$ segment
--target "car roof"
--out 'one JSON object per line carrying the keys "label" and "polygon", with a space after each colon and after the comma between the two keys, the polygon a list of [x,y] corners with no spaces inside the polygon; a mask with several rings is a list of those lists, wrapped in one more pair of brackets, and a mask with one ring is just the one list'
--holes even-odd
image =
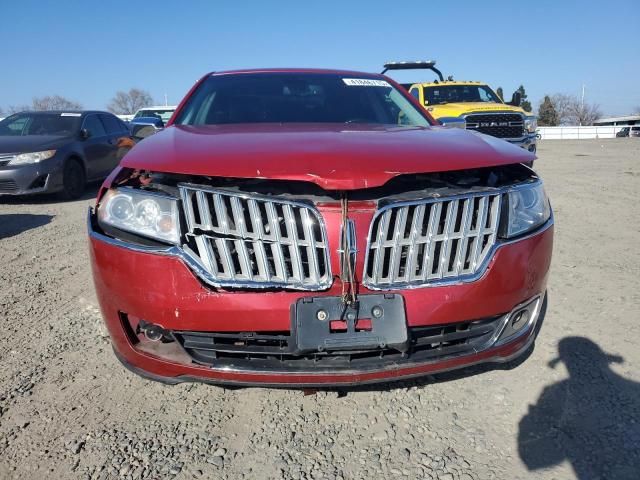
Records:
{"label": "car roof", "polygon": [[79,114],[83,116],[90,114],[103,114],[114,115],[113,113],[105,111],[95,110],[82,110],[71,109],[67,110],[49,110],[37,111],[27,110],[15,113],[27,113],[36,115],[53,114],[65,114],[63,113],[72,114]]}
{"label": "car roof", "polygon": [[470,81],[448,80],[443,81],[433,82],[416,82],[424,87],[429,86],[443,86],[449,85],[453,86],[458,85],[462,86],[465,85],[488,85],[484,82],[476,81]]}
{"label": "car roof", "polygon": [[304,68],[260,68],[258,69],[245,69],[222,71],[216,71],[210,72],[207,76],[229,75],[259,73],[297,73],[324,74],[347,75],[362,75],[370,77],[375,77],[379,78],[384,76],[382,74],[350,70],[332,69]]}
{"label": "car roof", "polygon": [[160,105],[158,106],[149,106],[138,109],[138,111],[150,110],[167,109],[175,109],[178,107],[176,106],[168,105],[170,106],[164,105]]}

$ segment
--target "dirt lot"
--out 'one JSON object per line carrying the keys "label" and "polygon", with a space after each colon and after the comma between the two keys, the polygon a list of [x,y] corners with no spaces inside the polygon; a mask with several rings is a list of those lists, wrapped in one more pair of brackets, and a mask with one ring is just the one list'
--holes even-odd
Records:
{"label": "dirt lot", "polygon": [[304,396],[300,391],[259,389],[228,390],[204,385],[165,386],[138,378],[124,369],[115,359],[98,310],[87,257],[85,215],[95,190],[79,201],[64,204],[54,199],[0,199],[0,478],[42,479],[95,478],[290,478],[294,479],[409,478],[467,479],[570,478],[640,478],[640,226],[640,140],[543,142],[537,167],[545,180],[556,214],[556,242],[546,318],[534,351],[525,361],[499,369],[477,369],[381,387]]}

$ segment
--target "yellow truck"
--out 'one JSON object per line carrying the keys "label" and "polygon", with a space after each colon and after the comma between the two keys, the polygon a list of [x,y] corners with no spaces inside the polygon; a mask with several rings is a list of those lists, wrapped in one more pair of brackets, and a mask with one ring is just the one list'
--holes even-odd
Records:
{"label": "yellow truck", "polygon": [[436,73],[438,79],[430,82],[418,83],[401,83],[436,119],[445,125],[469,129],[500,138],[535,153],[536,149],[536,117],[521,108],[521,96],[519,92],[515,92],[510,102],[504,102],[486,83],[475,81],[460,81],[449,78],[445,79],[440,71],[435,66],[435,61],[421,61],[417,62],[392,62],[385,64],[383,73],[390,70],[429,69]]}

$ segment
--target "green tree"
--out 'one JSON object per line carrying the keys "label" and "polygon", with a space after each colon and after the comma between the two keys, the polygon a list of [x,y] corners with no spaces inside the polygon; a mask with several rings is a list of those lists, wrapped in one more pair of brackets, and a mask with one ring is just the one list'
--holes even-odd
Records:
{"label": "green tree", "polygon": [[531,103],[527,100],[527,95],[525,91],[524,85],[520,85],[516,92],[520,92],[521,96],[521,106],[526,112],[530,112],[532,111],[532,107]]}
{"label": "green tree", "polygon": [[497,94],[499,98],[503,101],[504,101],[504,98],[503,91],[502,87],[498,87],[496,91]]}
{"label": "green tree", "polygon": [[560,121],[558,114],[556,110],[553,102],[549,96],[545,95],[544,99],[540,104],[538,108],[538,124],[541,126],[555,126],[559,125]]}

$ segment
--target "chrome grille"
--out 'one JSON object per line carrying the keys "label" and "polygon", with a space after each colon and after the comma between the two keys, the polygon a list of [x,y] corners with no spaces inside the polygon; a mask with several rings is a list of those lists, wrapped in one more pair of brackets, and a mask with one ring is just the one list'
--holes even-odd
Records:
{"label": "chrome grille", "polygon": [[481,193],[471,195],[441,199],[433,199],[393,204],[379,209],[374,218],[371,228],[363,281],[366,286],[375,289],[386,289],[410,286],[419,286],[442,282],[470,280],[481,272],[495,243],[500,214],[500,193]]}
{"label": "chrome grille", "polygon": [[239,287],[281,287],[308,290],[318,290],[330,287],[332,280],[329,261],[325,226],[320,215],[314,207],[308,204],[193,185],[181,184],[180,188],[187,226],[185,249],[197,258],[201,265],[215,280],[215,285]]}

